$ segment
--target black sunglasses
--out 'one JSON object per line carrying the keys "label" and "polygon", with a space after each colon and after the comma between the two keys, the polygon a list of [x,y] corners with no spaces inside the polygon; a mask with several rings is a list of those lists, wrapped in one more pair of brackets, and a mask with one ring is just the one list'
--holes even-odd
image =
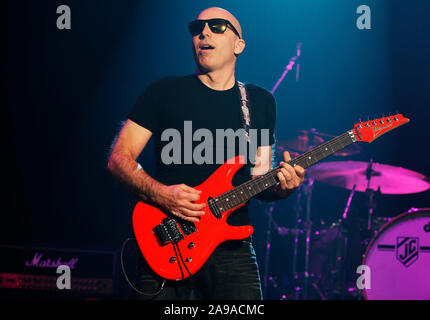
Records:
{"label": "black sunglasses", "polygon": [[209,27],[213,33],[221,34],[225,33],[228,27],[230,27],[233,32],[241,39],[241,38],[238,32],[234,26],[227,20],[219,18],[214,18],[216,19],[202,20],[197,20],[190,22],[188,26],[190,34],[193,36],[200,34],[203,30],[207,22]]}

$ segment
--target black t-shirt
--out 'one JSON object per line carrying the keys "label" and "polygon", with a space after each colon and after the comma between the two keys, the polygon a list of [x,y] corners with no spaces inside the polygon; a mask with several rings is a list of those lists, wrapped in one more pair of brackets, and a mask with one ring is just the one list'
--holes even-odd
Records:
{"label": "black t-shirt", "polygon": [[[151,131],[155,140],[156,168],[156,179],[167,185],[179,184],[183,183],[192,187],[196,186],[202,183],[224,162],[230,158],[232,150],[227,150],[229,144],[224,140],[223,146],[217,138],[217,129],[231,129],[235,132],[243,127],[243,114],[241,108],[240,94],[237,83],[233,88],[223,91],[213,90],[202,83],[195,74],[181,77],[168,77],[155,81],[146,88],[129,114],[128,118],[143,127]],[[272,145],[274,141],[274,129],[276,118],[276,106],[274,96],[266,90],[256,85],[248,84],[246,86],[249,102],[251,129],[258,129],[257,145]],[[248,157],[245,165],[235,176],[232,184],[236,186],[250,179],[252,164],[249,157],[255,157],[248,150],[244,155]],[[228,222],[233,225],[242,225],[248,223],[247,205],[231,215]],[[197,134],[199,129],[204,129],[212,134],[212,139]],[[239,137],[235,144],[234,155],[244,154],[239,147]],[[269,139],[261,139],[261,129],[268,129]],[[204,156],[204,163],[200,160],[195,160],[193,152]],[[205,143],[206,149],[197,149]],[[212,148],[207,148],[209,142]],[[223,156],[223,162],[219,156]]]}

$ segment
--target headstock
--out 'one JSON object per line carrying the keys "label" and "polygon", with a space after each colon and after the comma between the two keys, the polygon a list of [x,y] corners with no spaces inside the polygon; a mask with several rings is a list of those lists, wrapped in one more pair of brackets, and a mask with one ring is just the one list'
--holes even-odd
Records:
{"label": "headstock", "polygon": [[387,132],[404,124],[408,123],[411,119],[405,118],[402,114],[394,115],[377,119],[367,121],[358,123],[354,125],[353,133],[358,141],[363,141],[371,143],[374,140]]}

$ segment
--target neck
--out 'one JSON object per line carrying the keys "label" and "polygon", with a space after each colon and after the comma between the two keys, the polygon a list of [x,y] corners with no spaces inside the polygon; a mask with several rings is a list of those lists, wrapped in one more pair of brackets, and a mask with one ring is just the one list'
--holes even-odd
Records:
{"label": "neck", "polygon": [[234,87],[235,81],[234,69],[228,71],[222,70],[203,72],[198,68],[197,71],[197,76],[201,82],[211,89],[221,91],[228,90]]}
{"label": "neck", "polygon": [[[216,215],[235,207],[242,203],[246,202],[254,196],[276,185],[279,181],[277,175],[280,167],[278,166],[265,174],[247,181],[244,183],[222,194],[208,202],[212,212],[216,211]],[[334,153],[355,142],[352,131],[343,134],[327,142],[322,144],[292,160],[288,162],[291,166],[298,165],[306,168],[312,165]]]}

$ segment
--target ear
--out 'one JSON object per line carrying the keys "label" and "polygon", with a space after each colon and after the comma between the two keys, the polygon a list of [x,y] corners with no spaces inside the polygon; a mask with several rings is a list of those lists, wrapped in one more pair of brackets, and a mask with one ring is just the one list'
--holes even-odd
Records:
{"label": "ear", "polygon": [[241,54],[244,50],[246,46],[246,44],[244,40],[242,39],[237,39],[235,43],[235,47],[234,52],[236,56]]}

